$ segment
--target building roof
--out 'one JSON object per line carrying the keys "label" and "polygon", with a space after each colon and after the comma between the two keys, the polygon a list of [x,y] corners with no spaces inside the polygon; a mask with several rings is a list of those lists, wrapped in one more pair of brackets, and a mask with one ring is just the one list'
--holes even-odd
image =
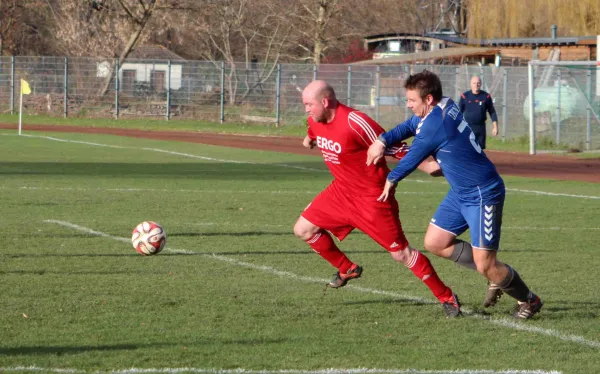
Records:
{"label": "building roof", "polygon": [[396,37],[406,38],[407,37],[427,37],[436,38],[437,36],[438,35],[419,34],[411,33],[389,32],[388,33],[384,33],[369,35],[364,37],[364,39],[369,41],[379,39],[392,39]]}
{"label": "building roof", "polygon": [[584,45],[592,44],[596,44],[596,36],[558,37],[554,38],[550,37],[514,38],[481,39],[472,39],[440,35],[435,35],[438,39],[453,43],[465,45],[475,45],[483,47],[487,46],[490,47],[529,46],[545,45],[550,46]]}
{"label": "building roof", "polygon": [[499,52],[498,48],[480,47],[454,47],[437,50],[413,53],[378,59],[360,61],[355,63],[357,65],[377,65],[400,64],[431,59],[439,59],[453,57],[458,57],[476,55],[489,55],[493,56]]}
{"label": "building roof", "polygon": [[558,37],[554,38],[550,37],[536,37],[514,38],[478,39],[472,39],[459,37],[455,36],[450,33],[427,33],[423,34],[397,33],[386,33],[366,36],[364,40],[368,43],[381,40],[388,40],[396,38],[403,39],[412,37],[419,38],[430,38],[467,46],[493,47],[500,46],[504,47],[513,46],[527,46],[546,45],[550,46],[573,45],[596,45],[596,36],[588,36]]}
{"label": "building roof", "polygon": [[381,41],[401,39],[426,40],[429,41],[445,41],[445,39],[438,37],[438,35],[421,34],[401,33],[386,33],[382,34],[370,35],[363,38],[364,42],[368,44],[375,43]]}
{"label": "building roof", "polygon": [[128,59],[140,59],[163,60],[182,61],[186,60],[182,57],[169,50],[165,47],[160,45],[143,45],[137,47],[129,54]]}

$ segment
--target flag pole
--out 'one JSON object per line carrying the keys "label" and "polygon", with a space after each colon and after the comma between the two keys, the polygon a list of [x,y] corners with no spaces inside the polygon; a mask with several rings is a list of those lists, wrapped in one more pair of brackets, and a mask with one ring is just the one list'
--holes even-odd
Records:
{"label": "flag pole", "polygon": [[18,135],[21,135],[22,125],[22,121],[23,97],[23,90],[21,87],[20,94],[20,105],[19,114],[18,131]]}

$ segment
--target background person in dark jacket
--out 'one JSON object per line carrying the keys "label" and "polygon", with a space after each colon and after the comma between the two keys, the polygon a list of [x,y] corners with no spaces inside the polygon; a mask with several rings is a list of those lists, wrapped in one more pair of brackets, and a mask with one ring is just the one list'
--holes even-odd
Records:
{"label": "background person in dark jacket", "polygon": [[486,112],[488,112],[493,122],[492,135],[496,137],[498,133],[497,116],[490,94],[481,90],[481,79],[477,76],[473,76],[470,83],[471,90],[463,93],[459,101],[459,107],[463,114],[464,118],[467,122],[475,135],[477,143],[484,149],[486,148]]}

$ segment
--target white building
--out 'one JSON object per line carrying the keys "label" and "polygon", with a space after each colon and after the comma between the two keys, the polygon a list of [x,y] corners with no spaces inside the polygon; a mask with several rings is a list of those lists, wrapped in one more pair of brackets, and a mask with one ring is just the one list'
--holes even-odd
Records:
{"label": "white building", "polygon": [[[169,84],[168,78],[169,60],[171,64],[170,85],[171,90],[177,90],[181,88],[182,82],[183,66],[186,60],[180,56],[159,45],[146,45],[138,47],[132,51],[126,60],[119,68],[119,74],[120,88],[122,92],[126,92],[135,90],[137,85],[143,85],[152,91],[158,93],[167,91]],[[107,61],[103,61],[98,64],[97,71],[97,76],[102,77],[106,76],[110,71],[111,64]]]}

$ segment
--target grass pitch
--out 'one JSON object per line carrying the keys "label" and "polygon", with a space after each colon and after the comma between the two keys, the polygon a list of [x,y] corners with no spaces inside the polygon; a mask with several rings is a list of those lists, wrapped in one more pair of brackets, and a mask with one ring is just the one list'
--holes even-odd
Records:
{"label": "grass pitch", "polygon": [[[447,320],[427,288],[365,235],[356,231],[339,245],[352,259],[365,267],[363,277],[344,288],[323,293],[324,284],[335,270],[290,232],[299,213],[331,179],[321,158],[160,141],[79,134],[40,134],[18,137],[6,131],[0,133],[4,149],[0,161],[0,217],[4,244],[0,254],[0,371],[21,372],[228,372],[298,372],[314,374],[333,367],[332,373],[366,372],[431,373],[444,372],[497,372],[501,371],[587,373],[597,372],[600,343],[598,256],[600,188],[597,184],[506,177],[507,193],[500,258],[515,267],[530,286],[546,301],[543,311],[533,321],[515,322],[508,316],[514,302],[505,296],[493,310],[480,310],[486,282],[475,273],[428,254],[441,277],[460,296],[467,313],[463,319]],[[448,188],[444,180],[416,174],[398,186],[402,222],[411,244],[420,248],[429,219]],[[167,231],[167,248],[157,256],[141,257],[129,243],[132,228],[144,219],[160,222]]]}

